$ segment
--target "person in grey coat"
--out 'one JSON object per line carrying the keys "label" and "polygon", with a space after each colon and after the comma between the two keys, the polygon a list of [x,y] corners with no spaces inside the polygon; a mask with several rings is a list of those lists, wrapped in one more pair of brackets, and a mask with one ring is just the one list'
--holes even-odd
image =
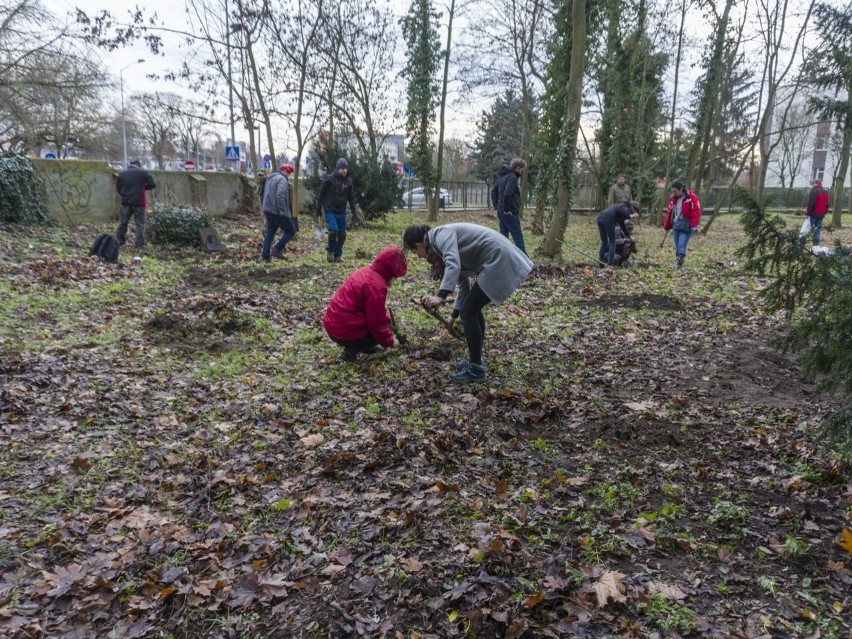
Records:
{"label": "person in grey coat", "polygon": [[[291,210],[291,191],[287,174],[293,172],[293,167],[288,164],[282,164],[279,171],[270,174],[266,179],[263,191],[262,208],[266,224],[262,248],[262,260],[266,262],[270,261],[270,254],[280,259],[289,259],[284,253],[287,243],[296,235],[296,229]],[[282,229],[282,235],[273,249],[272,242],[278,229]]]}
{"label": "person in grey coat", "polygon": [[[454,223],[432,229],[424,225],[409,226],[404,232],[403,245],[432,265],[431,277],[440,282],[438,294],[423,296],[420,301],[425,308],[434,308],[446,302],[448,296],[458,287],[452,318],[460,317],[463,326],[469,354],[468,360],[451,379],[459,383],[483,381],[486,375],[482,357],[485,329],[485,322],[482,310],[489,303],[502,304],[534,268],[532,261],[509,240],[493,229],[470,223]],[[471,278],[476,278],[472,285]]]}

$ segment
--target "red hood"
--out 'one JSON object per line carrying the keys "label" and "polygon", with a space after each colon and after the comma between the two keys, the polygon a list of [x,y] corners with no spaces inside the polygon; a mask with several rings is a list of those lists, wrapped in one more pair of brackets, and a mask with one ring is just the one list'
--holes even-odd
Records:
{"label": "red hood", "polygon": [[392,278],[398,278],[404,276],[407,271],[407,260],[401,249],[391,246],[383,249],[379,252],[370,267],[380,275],[387,283]]}

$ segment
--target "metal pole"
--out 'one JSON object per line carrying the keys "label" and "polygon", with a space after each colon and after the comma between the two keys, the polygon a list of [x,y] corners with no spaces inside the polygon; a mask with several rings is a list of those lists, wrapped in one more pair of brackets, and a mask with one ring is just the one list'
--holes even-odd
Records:
{"label": "metal pole", "polygon": [[[230,24],[228,0],[225,0],[226,26],[227,69],[228,73],[229,94],[230,116],[230,124],[231,146],[235,146],[235,134],[234,111],[233,95],[232,76],[231,53],[230,40]],[[239,158],[236,163],[238,169],[239,167]]]}
{"label": "metal pole", "polygon": [[138,60],[127,65],[120,70],[120,84],[121,106],[122,131],[123,151],[123,168],[127,168],[128,164],[126,129],[126,124],[124,104],[123,81],[123,71],[136,64],[145,62],[144,58]]}

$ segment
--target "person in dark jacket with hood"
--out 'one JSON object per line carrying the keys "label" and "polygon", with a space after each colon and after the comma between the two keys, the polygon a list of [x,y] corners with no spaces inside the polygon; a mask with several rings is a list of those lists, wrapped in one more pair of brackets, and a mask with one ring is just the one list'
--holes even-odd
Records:
{"label": "person in dark jacket with hood", "polygon": [[145,244],[144,233],[145,229],[146,191],[155,189],[156,185],[151,175],[141,168],[141,163],[138,159],[130,162],[128,168],[119,174],[116,184],[116,190],[120,197],[121,204],[119,225],[115,233],[116,239],[121,247],[126,243],[126,237],[129,221],[132,215],[135,225],[135,246],[143,249]]}
{"label": "person in dark jacket with hood", "polygon": [[342,359],[355,362],[359,353],[371,353],[397,345],[398,341],[390,327],[391,321],[385,306],[389,286],[396,279],[404,276],[407,271],[407,259],[398,247],[388,247],[380,251],[372,263],[353,272],[335,293],[326,310],[323,319],[324,327],[331,340],[344,347]]}
{"label": "person in dark jacket with hood", "polygon": [[616,224],[620,229],[624,238],[630,238],[632,234],[625,224],[628,220],[639,218],[639,206],[636,201],[618,203],[605,209],[597,217],[597,223],[599,230],[601,242],[599,252],[599,263],[615,266],[616,242]]}
{"label": "person in dark jacket with hood", "polygon": [[348,203],[354,217],[355,207],[352,181],[348,174],[348,163],[343,157],[337,160],[335,171],[326,176],[320,185],[317,200],[317,218],[324,213],[328,231],[328,243],[326,247],[327,262],[342,262],[342,251],[346,238],[347,232],[346,207]]}
{"label": "person in dark jacket with hood", "polygon": [[516,247],[527,255],[520,219],[521,202],[520,183],[521,177],[527,165],[523,159],[515,157],[508,166],[504,166],[501,171],[491,192],[492,202],[496,209],[499,223],[499,230],[502,235],[507,238],[511,235]]}

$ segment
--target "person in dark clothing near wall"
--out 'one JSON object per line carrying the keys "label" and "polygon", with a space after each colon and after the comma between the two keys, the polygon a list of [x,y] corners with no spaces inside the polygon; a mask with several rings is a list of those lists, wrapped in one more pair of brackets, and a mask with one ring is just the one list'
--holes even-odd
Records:
{"label": "person in dark clothing near wall", "polygon": [[809,194],[807,206],[807,213],[808,219],[807,232],[800,234],[799,241],[799,245],[804,248],[808,235],[813,234],[813,246],[818,246],[820,243],[823,221],[829,207],[829,192],[823,187],[820,179],[814,179],[811,184],[812,188]]}
{"label": "person in dark clothing near wall", "polygon": [[615,266],[616,244],[616,224],[620,229],[625,238],[629,238],[633,235],[624,222],[639,217],[639,204],[635,201],[618,203],[605,209],[597,217],[597,223],[599,230],[601,242],[599,252],[599,263]]}
{"label": "person in dark clothing near wall", "polygon": [[116,239],[121,247],[125,245],[128,226],[132,215],[135,225],[135,246],[143,249],[145,244],[144,233],[145,229],[146,191],[155,189],[156,185],[151,175],[141,168],[141,163],[138,159],[130,162],[128,168],[119,174],[116,184],[116,190],[119,194],[121,203],[119,225],[115,233]]}
{"label": "person in dark clothing near wall", "polygon": [[[268,262],[271,255],[279,259],[290,260],[284,253],[287,244],[296,234],[296,229],[292,213],[291,196],[291,190],[288,177],[293,171],[293,167],[288,164],[282,164],[279,171],[270,174],[265,181],[262,203],[262,208],[265,220],[265,232],[262,247],[262,260]],[[272,243],[278,229],[282,230],[282,236],[273,248]]]}
{"label": "person in dark clothing near wall", "polygon": [[336,163],[335,171],[326,176],[320,185],[317,200],[317,218],[324,213],[328,231],[328,243],[326,247],[327,262],[342,262],[342,252],[347,233],[346,207],[348,202],[353,216],[355,215],[354,193],[352,181],[348,174],[348,162],[343,158],[339,158]]}
{"label": "person in dark clothing near wall", "polygon": [[491,192],[492,202],[496,209],[499,223],[499,230],[502,235],[507,238],[511,235],[516,247],[526,255],[525,243],[522,230],[520,217],[521,203],[520,183],[521,177],[527,165],[523,159],[515,157],[508,166],[504,166],[501,171]]}

